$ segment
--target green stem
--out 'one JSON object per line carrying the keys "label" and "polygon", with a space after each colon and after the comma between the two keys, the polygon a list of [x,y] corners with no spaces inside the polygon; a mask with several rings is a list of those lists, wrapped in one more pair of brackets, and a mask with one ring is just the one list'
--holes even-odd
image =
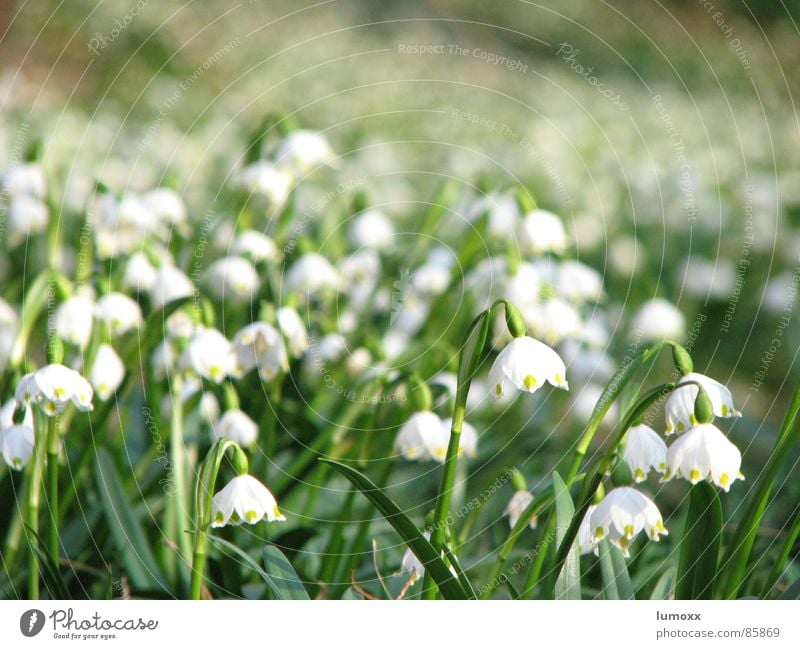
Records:
{"label": "green stem", "polygon": [[48,417],[47,422],[47,484],[50,518],[49,541],[49,548],[53,560],[57,566],[60,553],[59,530],[59,517],[58,462],[59,442],[58,421],[57,417]]}
{"label": "green stem", "polygon": [[196,534],[196,539],[193,552],[191,581],[190,588],[190,598],[193,600],[200,600],[202,594],[203,576],[205,568],[208,540],[208,532],[206,531]]}
{"label": "green stem", "polygon": [[800,534],[800,504],[795,509],[796,514],[790,531],[782,547],[779,557],[775,562],[761,594],[761,599],[766,599],[774,587],[780,579],[784,570],[788,559]]}
{"label": "green stem", "polygon": [[190,539],[188,535],[189,526],[188,519],[188,495],[186,481],[186,452],[184,442],[182,390],[183,380],[181,376],[177,375],[172,378],[171,390],[172,394],[172,403],[170,437],[170,459],[173,472],[175,487],[171,500],[175,539],[183,557],[189,557],[191,550]]}
{"label": "green stem", "polygon": [[40,566],[38,556],[35,547],[38,542],[37,537],[39,530],[39,510],[41,495],[41,488],[44,476],[46,456],[46,438],[44,415],[36,413],[36,424],[35,455],[30,476],[30,488],[28,492],[28,499],[26,517],[26,535],[29,547],[28,598],[32,600],[39,598],[39,582]]}

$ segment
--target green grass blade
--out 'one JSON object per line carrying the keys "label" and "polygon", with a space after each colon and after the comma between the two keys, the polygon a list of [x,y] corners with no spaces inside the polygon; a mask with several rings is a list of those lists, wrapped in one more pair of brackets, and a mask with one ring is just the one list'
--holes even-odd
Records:
{"label": "green grass blade", "polygon": [[470,599],[476,599],[478,598],[473,588],[454,553],[447,544],[444,544],[443,550],[448,560],[455,571],[462,586],[467,593]]}
{"label": "green grass blade", "polygon": [[690,502],[680,552],[675,593],[675,598],[684,600],[693,599],[710,599],[716,577],[722,530],[722,508],[716,489],[707,482],[701,482],[691,487]]}
{"label": "green grass blade", "polygon": [[285,599],[300,600],[308,600],[309,596],[302,582],[286,556],[275,545],[265,545],[263,552],[264,563],[267,573],[270,574],[276,586],[280,588],[285,595]]}
{"label": "green grass blade", "polygon": [[670,567],[662,574],[654,587],[650,597],[651,600],[668,600],[674,588],[677,574],[677,569],[674,567]]}
{"label": "green grass blade", "polygon": [[[580,559],[577,546],[574,542],[572,547],[556,580],[554,591],[556,600],[581,600],[580,578]],[[557,544],[561,543],[570,525],[574,512],[574,505],[567,486],[558,473],[554,471],[552,479],[555,497],[556,531]]]}
{"label": "green grass blade", "polygon": [[329,464],[345,477],[371,501],[419,559],[435,581],[442,595],[447,599],[470,599],[461,584],[452,574],[442,559],[436,553],[430,543],[413,523],[390,498],[364,475],[348,466],[332,460],[322,459],[321,461]]}
{"label": "green grass blade", "polygon": [[600,561],[603,586],[602,592],[605,600],[634,600],[635,596],[625,560],[619,549],[606,540],[602,540],[599,544]]}
{"label": "green grass blade", "polygon": [[208,540],[219,549],[228,552],[237,557],[241,560],[243,564],[256,573],[264,582],[272,593],[275,599],[282,600],[290,599],[285,594],[285,590],[281,588],[274,579],[246,552],[234,544],[220,537],[213,535],[209,535]]}

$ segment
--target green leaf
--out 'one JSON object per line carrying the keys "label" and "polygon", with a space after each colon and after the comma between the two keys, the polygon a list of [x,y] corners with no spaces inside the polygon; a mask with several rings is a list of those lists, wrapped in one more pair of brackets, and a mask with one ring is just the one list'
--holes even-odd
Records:
{"label": "green leaf", "polygon": [[98,447],[95,468],[95,476],[105,515],[114,543],[120,553],[129,577],[134,587],[143,590],[164,590],[166,581],[161,573],[139,520],[133,511],[122,488],[122,480],[108,451]]}
{"label": "green leaf", "polygon": [[280,587],[276,582],[249,554],[234,544],[220,537],[210,534],[208,537],[209,541],[219,549],[227,551],[240,558],[246,566],[258,574],[265,583],[275,598],[281,600],[289,599],[285,594],[285,590]]}
{"label": "green leaf", "polygon": [[675,593],[675,599],[711,599],[717,571],[723,521],[721,503],[715,488],[705,481],[692,486],[690,493],[690,502],[680,552]]}
{"label": "green leaf", "polygon": [[[577,544],[574,543],[556,580],[554,593],[557,600],[581,600],[580,579],[580,559]],[[562,542],[570,525],[574,512],[574,505],[567,486],[558,473],[554,471],[552,479],[555,497],[556,529],[557,545]]]}
{"label": "green leaf", "polygon": [[599,548],[602,582],[603,580],[603,595],[606,600],[633,600],[635,597],[625,560],[620,550],[605,539],[599,542]]}
{"label": "green leaf", "polygon": [[446,543],[443,550],[452,567],[455,571],[462,586],[469,596],[470,599],[477,599],[477,595],[462,568],[456,556]]}
{"label": "green leaf", "polygon": [[651,600],[668,600],[674,588],[677,573],[677,569],[674,567],[669,567],[661,576],[654,587],[650,597]]}
{"label": "green leaf", "polygon": [[414,524],[389,497],[365,476],[347,465],[329,459],[323,459],[319,461],[327,463],[344,476],[370,500],[392,526],[422,563],[437,585],[442,595],[447,599],[470,599],[461,584],[452,574],[444,562]]}
{"label": "green leaf", "polygon": [[265,545],[263,552],[264,563],[267,573],[270,574],[276,586],[280,588],[285,595],[285,599],[300,600],[308,600],[309,596],[303,584],[289,561],[283,553],[275,545]]}

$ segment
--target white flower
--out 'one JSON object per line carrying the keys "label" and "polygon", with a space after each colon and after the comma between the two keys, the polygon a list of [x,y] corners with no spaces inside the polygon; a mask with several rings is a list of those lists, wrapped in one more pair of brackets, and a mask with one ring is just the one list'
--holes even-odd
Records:
{"label": "white flower", "polygon": [[580,554],[585,554],[593,551],[595,555],[599,554],[599,549],[591,529],[591,517],[597,507],[596,505],[590,505],[585,514],[577,533],[577,546]]}
{"label": "white flower", "polygon": [[713,424],[698,424],[676,439],[669,448],[667,458],[668,472],[664,479],[675,477],[682,477],[694,484],[703,480],[709,480],[727,492],[734,480],[744,478],[740,472],[741,464],[741,454],[737,447]]}
{"label": "white flower", "polygon": [[[410,547],[407,547],[402,558],[399,574],[410,574],[409,580],[412,585],[418,580],[424,576],[425,570],[424,565],[413,552]],[[422,534],[426,540],[430,540],[430,532],[427,531]]]}
{"label": "white flower", "polygon": [[88,344],[92,331],[94,306],[94,302],[89,298],[77,295],[69,298],[57,308],[54,320],[54,328],[57,336],[64,341],[77,346],[82,349]]}
{"label": "white flower", "polygon": [[13,247],[25,241],[30,235],[42,232],[45,228],[49,220],[49,213],[46,204],[36,198],[26,195],[18,195],[11,199],[8,216],[9,245]]}
{"label": "white flower", "polygon": [[368,304],[380,278],[381,272],[380,258],[374,250],[365,249],[357,252],[343,260],[340,265],[339,280],[339,289],[348,296],[353,307],[360,309]]}
{"label": "white flower", "polygon": [[681,378],[676,389],[671,392],[665,403],[666,434],[680,433],[697,423],[694,412],[695,402],[699,390],[697,385],[692,384],[684,385],[691,381],[701,385],[711,401],[714,416],[723,417],[740,417],[741,413],[735,409],[731,392],[725,386],[711,378],[699,373],[690,373]]}
{"label": "white flower", "polygon": [[181,228],[186,225],[187,217],[187,209],[181,197],[175,190],[165,187],[161,187],[150,191],[143,195],[142,200],[144,205],[156,219],[165,231],[163,234],[169,236],[169,226],[174,226]]}
{"label": "white flower", "polygon": [[234,478],[220,491],[213,496],[212,507],[212,527],[221,527],[227,525],[237,525],[246,522],[252,525],[264,519],[269,522],[286,520],[280,511],[273,495],[259,480],[249,475],[241,475]]}
{"label": "white flower", "polygon": [[155,348],[151,356],[150,361],[154,375],[158,379],[164,378],[173,370],[176,358],[176,352],[173,343],[169,340],[165,339]]}
{"label": "white flower", "polygon": [[561,263],[558,270],[558,278],[556,288],[559,295],[566,300],[579,303],[587,301],[599,301],[603,295],[603,283],[602,276],[594,269],[580,262],[569,260]]}
{"label": "white flower", "polygon": [[321,255],[316,253],[307,253],[299,258],[291,267],[284,278],[286,292],[290,293],[307,294],[313,295],[329,291],[335,290],[338,284],[338,276],[336,271],[329,261]]}
{"label": "white flower", "polygon": [[640,424],[630,428],[627,433],[627,440],[622,457],[633,473],[634,481],[639,482],[645,480],[650,468],[662,474],[666,472],[667,446],[655,430],[644,424]]}
{"label": "white flower", "polygon": [[583,327],[579,312],[574,305],[560,298],[554,297],[541,304],[527,306],[522,309],[522,313],[528,325],[534,333],[552,345],[556,344],[565,338],[575,338],[580,337]]}
{"label": "white flower", "polygon": [[352,351],[352,352],[345,361],[345,367],[348,373],[352,377],[360,377],[364,372],[370,368],[373,360],[371,353],[364,347],[359,347]]}
{"label": "white flower", "polygon": [[451,278],[451,271],[448,266],[433,262],[428,262],[415,270],[412,277],[412,285],[414,290],[419,294],[426,297],[438,296],[445,292],[450,284]]}
{"label": "white flower", "polygon": [[442,421],[435,413],[428,411],[421,411],[412,415],[400,429],[394,443],[395,450],[408,460],[424,460],[436,458],[437,450],[444,444],[446,450],[446,441],[443,435],[443,426]]}
{"label": "white flower", "polygon": [[592,513],[590,519],[590,527],[593,537],[596,542],[606,538],[623,552],[623,556],[628,556],[630,543],[639,532],[643,530],[651,540],[658,541],[660,536],[667,534],[660,511],[651,500],[632,487],[619,487],[609,492]]}
{"label": "white flower", "polygon": [[123,284],[127,287],[135,291],[151,291],[155,285],[157,274],[157,270],[150,262],[146,254],[142,252],[135,252],[130,256],[126,265],[123,280]]}
{"label": "white flower", "polygon": [[655,298],[642,305],[634,317],[632,325],[633,334],[646,341],[660,341],[671,339],[679,341],[685,336],[685,319],[679,310],[665,299]]}
{"label": "white flower", "polygon": [[177,299],[181,298],[190,297],[194,293],[194,288],[190,279],[180,270],[174,266],[164,263],[158,270],[151,289],[151,302],[154,309],[159,308]]}
{"label": "white flower", "polygon": [[232,344],[221,332],[212,328],[199,328],[194,335],[184,350],[180,361],[181,369],[190,370],[202,377],[217,383],[221,382],[235,369],[236,359]]}
{"label": "white flower", "polygon": [[336,157],[325,136],[320,133],[308,130],[297,130],[288,134],[280,145],[276,158],[278,163],[292,165],[299,173],[307,173],[321,165],[333,165],[336,161]]}
{"label": "white flower", "polygon": [[565,378],[566,370],[563,362],[556,352],[545,344],[527,336],[513,339],[498,355],[489,371],[489,382],[498,398],[503,396],[507,382],[511,383],[516,389],[532,393],[542,386],[546,381],[561,389],[569,389]]}
{"label": "white flower", "polygon": [[562,253],[567,245],[567,238],[562,221],[558,216],[548,211],[537,209],[525,215],[519,226],[518,236],[521,250],[525,253],[537,255],[549,252]]}
{"label": "white flower", "polygon": [[[588,422],[593,413],[597,403],[602,396],[604,389],[602,386],[595,383],[588,383],[574,391],[570,410],[570,414],[574,416],[576,420],[582,423]],[[617,419],[619,412],[618,402],[614,401],[611,405],[606,416],[603,420],[603,425],[609,426]]]}
{"label": "white flower", "polygon": [[504,297],[521,309],[528,305],[538,304],[541,292],[541,277],[538,269],[533,265],[527,262],[521,262],[516,269],[515,273],[506,277],[504,281]]}
{"label": "white flower", "polygon": [[188,340],[194,333],[196,328],[196,324],[190,315],[185,311],[179,308],[166,319],[166,334],[169,339],[181,341]]}
{"label": "white flower", "polygon": [[353,246],[379,250],[383,250],[390,246],[393,240],[395,231],[391,221],[383,212],[371,208],[354,218],[348,232],[348,237]]}
{"label": "white flower", "polygon": [[732,262],[721,258],[713,260],[708,260],[696,257],[688,257],[676,273],[676,280],[679,285],[683,286],[686,292],[695,297],[705,298],[727,299],[735,289],[736,281],[736,270]]}
{"label": "white flower", "polygon": [[216,260],[208,269],[208,281],[211,291],[220,299],[229,299],[240,302],[252,300],[259,288],[260,279],[252,263],[241,257],[231,256]]}
{"label": "white flower", "polygon": [[109,344],[101,344],[98,348],[97,352],[90,375],[91,382],[99,398],[103,401],[107,400],[117,389],[122,382],[125,375],[125,369],[122,361],[114,349]]}
{"label": "white flower", "polygon": [[488,211],[487,233],[494,239],[507,240],[512,237],[516,231],[519,220],[521,216],[516,198],[511,194],[501,194],[491,193],[476,200],[469,208],[465,216],[467,220],[473,224]]}
{"label": "white flower", "polygon": [[120,335],[139,327],[143,321],[141,309],[136,301],[121,293],[109,293],[98,300],[95,306],[95,314],[98,319],[106,324],[113,335]]}
{"label": "white flower", "polygon": [[247,256],[255,263],[266,261],[270,262],[280,259],[280,254],[274,242],[271,238],[260,232],[253,230],[246,230],[237,235],[232,244],[231,251],[234,255]]}
{"label": "white flower", "polygon": [[50,364],[22,377],[16,389],[15,396],[20,403],[27,403],[34,402],[40,404],[45,413],[51,416],[61,413],[71,400],[79,410],[88,411],[93,409],[92,403],[93,391],[89,382],[77,372],[61,364]]}
{"label": "white flower", "polygon": [[243,374],[257,367],[262,378],[268,381],[276,377],[279,373],[288,371],[289,365],[284,343],[278,330],[264,322],[254,322],[240,330],[235,336],[233,342],[233,348],[236,360],[236,370],[238,374]]}
{"label": "white flower", "polygon": [[288,343],[289,352],[293,357],[298,358],[304,354],[309,345],[307,332],[304,323],[296,311],[289,307],[282,307],[277,312],[276,317],[280,331]]}
{"label": "white flower", "polygon": [[286,201],[292,188],[294,176],[289,170],[279,168],[265,160],[258,160],[244,168],[241,173],[239,183],[248,193],[262,195],[272,203],[278,205],[283,205]]}
{"label": "white flower", "polygon": [[18,424],[14,422],[14,415],[19,405],[16,399],[10,399],[0,410],[0,450],[8,466],[15,470],[22,470],[33,455],[34,445],[34,422],[32,410],[26,403],[22,421]]}
{"label": "white flower", "polygon": [[46,187],[44,175],[41,165],[34,163],[12,165],[2,174],[2,187],[9,196],[14,197],[22,195],[40,199],[44,198]]}
{"label": "white flower", "polygon": [[238,409],[232,409],[226,411],[223,415],[211,428],[212,437],[215,439],[225,438],[234,441],[244,447],[248,447],[255,443],[258,436],[258,426],[247,414]]}
{"label": "white flower", "polygon": [[[534,495],[527,491],[521,490],[515,492],[503,513],[509,517],[509,525],[513,530],[521,516],[534,500]],[[535,529],[537,526],[537,517],[533,516],[529,522],[530,529]]]}

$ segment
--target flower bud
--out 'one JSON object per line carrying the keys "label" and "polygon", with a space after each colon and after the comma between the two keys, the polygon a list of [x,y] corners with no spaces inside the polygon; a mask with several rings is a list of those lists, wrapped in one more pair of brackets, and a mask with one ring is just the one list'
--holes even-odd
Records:
{"label": "flower bud", "polygon": [[233,454],[231,461],[235,472],[237,476],[247,475],[249,468],[247,456],[238,444],[234,444],[233,449]]}
{"label": "flower bud", "polygon": [[694,409],[694,413],[697,423],[711,423],[714,418],[714,411],[712,402],[706,391],[701,387],[699,387],[697,396],[695,400]]}
{"label": "flower bud", "polygon": [[526,335],[526,326],[524,318],[518,308],[510,302],[506,301],[505,304],[505,316],[508,329],[513,338],[519,338]]}
{"label": "flower bud", "polygon": [[683,346],[673,343],[672,350],[674,365],[683,376],[690,374],[694,371],[692,358],[687,350]]}
{"label": "flower bud", "polygon": [[527,486],[525,478],[519,470],[515,468],[508,470],[511,475],[511,482],[515,492],[523,491],[527,492]]}
{"label": "flower bud", "polygon": [[615,487],[628,486],[633,485],[633,477],[630,469],[627,463],[623,461],[618,461],[611,473],[611,482]]}
{"label": "flower bud", "polygon": [[433,403],[430,387],[416,375],[409,381],[408,388],[408,399],[411,407],[415,412],[430,411]]}

